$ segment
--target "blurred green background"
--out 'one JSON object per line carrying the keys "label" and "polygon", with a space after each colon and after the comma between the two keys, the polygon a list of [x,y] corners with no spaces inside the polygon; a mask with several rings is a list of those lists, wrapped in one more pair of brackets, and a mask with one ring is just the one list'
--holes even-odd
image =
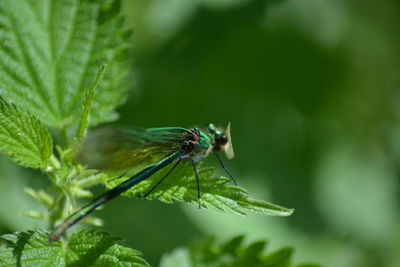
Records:
{"label": "blurred green background", "polygon": [[[120,124],[148,127],[165,126],[202,126],[209,122],[224,126],[230,121],[236,158],[226,163],[239,182],[255,197],[296,209],[293,216],[286,218],[251,216],[243,217],[202,210],[186,205],[168,205],[152,201],[119,198],[106,205],[105,210],[96,213],[106,221],[105,229],[124,238],[126,244],[143,252],[146,259],[156,266],[163,253],[206,236],[215,235],[222,241],[238,234],[246,234],[248,242],[267,238],[269,250],[291,245],[296,249],[294,261],[319,263],[325,266],[361,267],[378,266],[400,266],[399,174],[400,170],[400,4],[399,0],[366,1],[342,0],[287,0],[277,1],[255,0],[124,0],[121,5],[126,17],[126,26],[134,29],[132,55],[133,61],[132,88],[128,102],[120,108]],[[44,226],[38,221],[17,216],[35,205],[21,190],[25,184],[40,188],[45,179],[37,179],[38,174],[21,169],[1,156],[0,169],[0,203],[10,204],[0,207],[0,233]],[[207,159],[209,165],[218,165],[215,159]]]}

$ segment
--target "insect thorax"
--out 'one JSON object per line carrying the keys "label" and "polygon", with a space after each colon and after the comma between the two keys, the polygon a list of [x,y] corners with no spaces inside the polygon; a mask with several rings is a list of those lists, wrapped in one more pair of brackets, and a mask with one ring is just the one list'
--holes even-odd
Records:
{"label": "insect thorax", "polygon": [[207,156],[208,154],[212,149],[212,145],[213,141],[211,136],[197,128],[192,128],[189,132],[186,139],[183,144],[182,148],[185,154],[182,158],[186,158],[190,157],[192,160],[197,161]]}

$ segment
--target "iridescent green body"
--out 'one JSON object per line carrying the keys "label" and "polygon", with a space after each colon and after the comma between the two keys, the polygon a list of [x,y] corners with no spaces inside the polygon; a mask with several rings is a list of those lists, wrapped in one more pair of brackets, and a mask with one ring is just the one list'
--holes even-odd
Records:
{"label": "iridescent green body", "polygon": [[[80,155],[80,160],[91,168],[110,170],[122,170],[130,168],[144,162],[153,161],[150,165],[115,187],[104,193],[68,217],[55,229],[50,237],[50,240],[56,240],[69,228],[85,217],[98,207],[126,191],[165,167],[174,162],[177,162],[168,173],[156,186],[163,181],[174,168],[178,165],[181,160],[188,159],[192,161],[197,180],[198,190],[198,196],[200,200],[200,191],[197,172],[195,163],[205,157],[212,151],[216,152],[221,150],[225,150],[228,157],[233,155],[229,133],[230,129],[228,124],[227,130],[223,132],[216,129],[214,125],[210,124],[205,131],[195,128],[189,129],[174,127],[122,130],[107,128],[98,130],[93,132],[82,145],[82,152]],[[153,187],[148,194],[155,188]]]}

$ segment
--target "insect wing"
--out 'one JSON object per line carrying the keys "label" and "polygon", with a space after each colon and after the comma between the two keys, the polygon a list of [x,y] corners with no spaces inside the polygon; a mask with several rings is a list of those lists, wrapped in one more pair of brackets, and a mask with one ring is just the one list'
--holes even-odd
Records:
{"label": "insect wing", "polygon": [[106,128],[100,128],[89,133],[87,137],[82,144],[78,157],[81,162],[91,168],[106,170],[124,170],[145,162],[157,160],[169,153],[178,150],[181,146],[187,135],[187,130],[183,128],[158,128],[142,129],[138,128],[130,129],[120,129],[108,127]]}

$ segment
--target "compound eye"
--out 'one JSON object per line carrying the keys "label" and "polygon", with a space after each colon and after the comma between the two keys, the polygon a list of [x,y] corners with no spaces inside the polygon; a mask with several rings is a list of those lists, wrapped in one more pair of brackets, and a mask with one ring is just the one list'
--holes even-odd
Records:
{"label": "compound eye", "polygon": [[208,124],[207,128],[210,133],[214,134],[216,132],[216,128],[214,124],[210,123],[211,124]]}
{"label": "compound eye", "polygon": [[224,134],[222,135],[218,138],[218,143],[221,145],[226,145],[228,142],[228,137]]}

